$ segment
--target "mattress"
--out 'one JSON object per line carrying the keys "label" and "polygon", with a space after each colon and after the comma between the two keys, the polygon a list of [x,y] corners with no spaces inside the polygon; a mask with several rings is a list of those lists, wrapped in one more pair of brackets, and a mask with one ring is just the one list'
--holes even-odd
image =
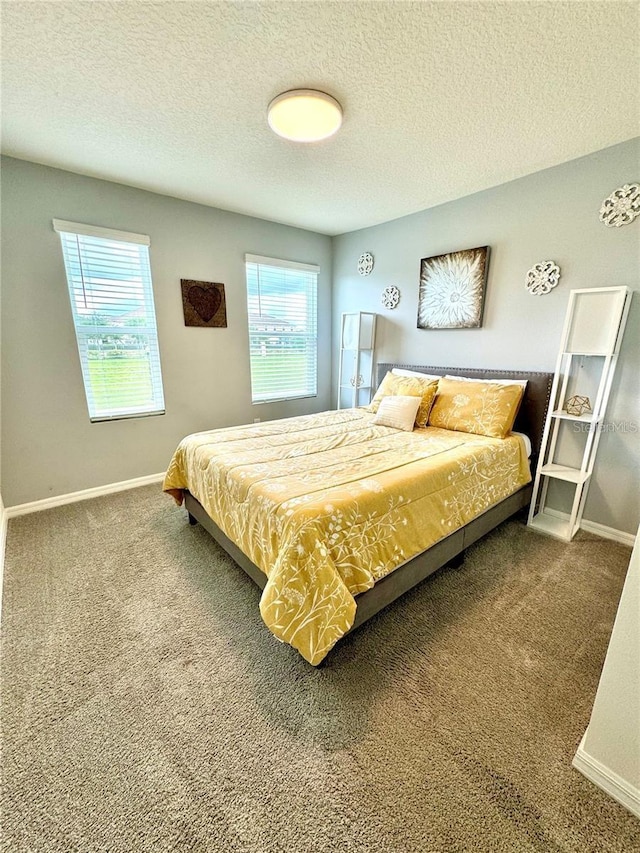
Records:
{"label": "mattress", "polygon": [[355,621],[356,595],[372,587],[375,582],[522,487],[531,479],[525,443],[521,435],[498,439],[430,427],[407,432],[373,424],[373,416],[362,409],[349,409],[189,435],[177,446],[162,487],[181,503],[183,490],[189,490],[225,534],[268,576],[259,607],[263,620],[277,638],[294,646],[311,664],[318,664]]}

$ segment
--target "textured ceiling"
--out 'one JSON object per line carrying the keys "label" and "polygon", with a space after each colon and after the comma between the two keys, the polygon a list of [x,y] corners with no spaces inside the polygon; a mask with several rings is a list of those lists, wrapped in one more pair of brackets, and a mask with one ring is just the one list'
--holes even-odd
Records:
{"label": "textured ceiling", "polygon": [[[639,3],[608,2],[162,2],[18,2],[2,1],[3,151],[9,155],[330,234],[341,233],[411,213],[595,151],[639,134]],[[343,129],[331,140],[302,147],[275,137],[266,124],[266,105],[276,94],[293,87],[324,88],[344,105]]]}

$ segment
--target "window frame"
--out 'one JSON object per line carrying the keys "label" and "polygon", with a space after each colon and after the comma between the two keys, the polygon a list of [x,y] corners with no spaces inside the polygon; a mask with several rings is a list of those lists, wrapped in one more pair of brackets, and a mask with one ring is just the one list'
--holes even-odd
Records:
{"label": "window frame", "polygon": [[[320,269],[319,264],[312,264],[246,253],[245,258],[245,284],[248,301],[249,295],[248,265],[268,267],[279,270],[297,271],[314,274],[315,278],[313,285],[313,332],[299,333],[278,333],[283,337],[289,335],[297,337],[305,337],[312,344],[314,355],[314,391],[306,391],[301,394],[292,394],[285,391],[266,398],[256,399],[254,395],[253,376],[253,356],[251,346],[251,339],[253,332],[251,322],[251,313],[247,301],[247,324],[249,336],[249,362],[251,378],[251,405],[258,405],[314,398],[318,396],[318,293]],[[307,370],[309,365],[307,361]]]}
{"label": "window frame", "polygon": [[[59,234],[72,317],[90,423],[159,416],[166,414],[158,333],[149,250],[150,238],[146,235],[62,220],[53,219],[53,229]],[[110,242],[131,244],[138,248],[137,267],[140,272],[140,283],[145,324],[119,327],[105,324],[80,324],[75,297],[77,281],[81,280],[84,289],[85,275],[82,267],[81,240],[82,236]],[[116,337],[128,335],[144,336],[148,350],[149,379],[152,399],[149,403],[119,407],[101,407],[97,401],[98,384],[92,379],[89,362],[90,337],[99,335]],[[80,275],[70,267],[72,257],[65,238],[76,238]],[[118,260],[114,251],[114,266]],[[86,277],[87,282],[92,276],[88,273]]]}

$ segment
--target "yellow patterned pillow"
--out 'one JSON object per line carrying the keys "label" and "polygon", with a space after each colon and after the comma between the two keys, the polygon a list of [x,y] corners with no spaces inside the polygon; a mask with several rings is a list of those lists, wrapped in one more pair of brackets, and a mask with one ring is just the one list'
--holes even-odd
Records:
{"label": "yellow patterned pillow", "polygon": [[406,376],[396,375],[389,371],[380,384],[372,401],[366,408],[368,412],[376,413],[382,399],[387,396],[421,396],[421,403],[415,421],[416,426],[424,428],[427,424],[430,410],[437,392],[438,384],[436,380],[412,376]]}
{"label": "yellow patterned pillow", "polygon": [[503,438],[511,431],[525,389],[519,385],[503,385],[481,382],[468,382],[442,378],[438,385],[438,393],[429,416],[429,426]]}

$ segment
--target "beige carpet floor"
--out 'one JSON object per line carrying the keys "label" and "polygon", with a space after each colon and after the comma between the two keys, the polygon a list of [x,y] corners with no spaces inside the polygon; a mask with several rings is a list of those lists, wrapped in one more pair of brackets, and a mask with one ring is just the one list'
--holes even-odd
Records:
{"label": "beige carpet floor", "polygon": [[2,634],[3,850],[36,852],[237,851],[268,853],[518,851],[640,851],[640,823],[570,766],[588,720],[630,554],[629,549],[582,533],[568,546],[532,532],[519,521],[509,521],[470,549],[463,568],[442,570],[345,640],[322,670],[313,670],[290,648],[277,642],[260,622],[259,592],[200,527],[189,527],[183,510],[152,486],[10,520],[7,543]]}

